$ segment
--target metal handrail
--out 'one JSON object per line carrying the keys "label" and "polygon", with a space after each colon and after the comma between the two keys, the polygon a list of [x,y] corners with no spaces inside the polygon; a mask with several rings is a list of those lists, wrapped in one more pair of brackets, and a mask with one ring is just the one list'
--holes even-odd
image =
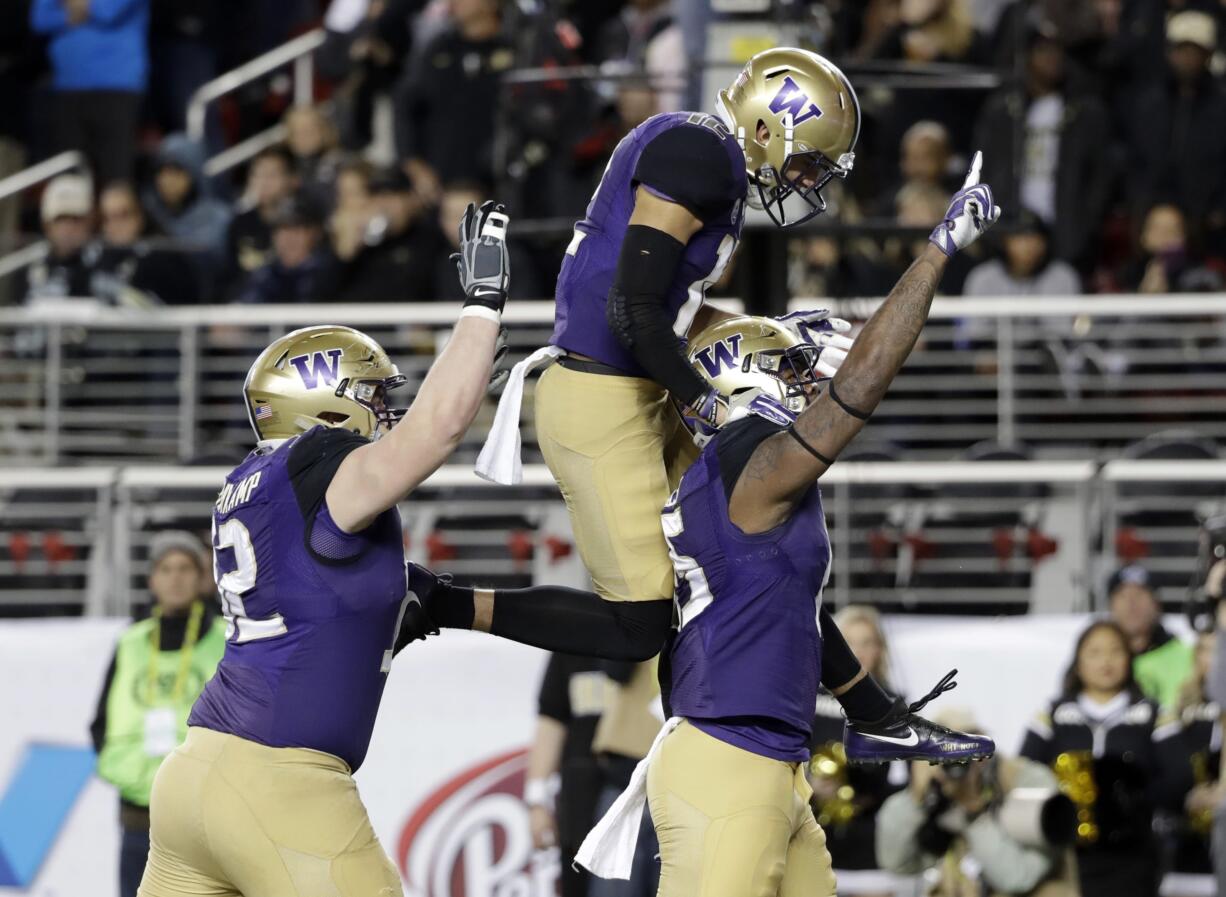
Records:
{"label": "metal handrail", "polygon": [[92,178],[87,159],[82,152],[72,150],[62,152],[39,163],[0,180],[0,200],[4,199],[57,176],[75,170],[80,170],[87,177]]}
{"label": "metal handrail", "polygon": [[[51,324],[71,324],[102,328],[145,329],[168,329],[219,324],[254,326],[304,324],[334,320],[356,325],[388,325],[411,324],[442,326],[454,323],[462,306],[458,303],[430,302],[344,304],[340,303],[264,305],[212,305],[165,307],[135,311],[87,303],[77,306],[70,298],[45,307],[0,308],[0,326]],[[1161,318],[1176,316],[1205,316],[1226,317],[1226,294],[1195,294],[1115,295],[1098,294],[1056,297],[938,298],[932,303],[931,320],[950,320],[973,317],[999,320],[1061,318],[1079,315],[1112,317]],[[855,319],[867,318],[884,299],[877,297],[837,300],[820,297],[791,299],[789,309],[828,307],[838,314]],[[551,300],[509,302],[502,318],[508,323],[552,325],[555,303]],[[740,299],[717,299],[709,303],[718,308],[740,313],[745,307]]]}
{"label": "metal handrail", "polygon": [[313,64],[311,54],[324,43],[327,34],[321,27],[306,33],[204,84],[193,94],[188,106],[186,128],[188,136],[197,141],[204,140],[207,105],[216,99],[290,63],[294,63],[294,101],[296,105],[308,105],[312,100]]}

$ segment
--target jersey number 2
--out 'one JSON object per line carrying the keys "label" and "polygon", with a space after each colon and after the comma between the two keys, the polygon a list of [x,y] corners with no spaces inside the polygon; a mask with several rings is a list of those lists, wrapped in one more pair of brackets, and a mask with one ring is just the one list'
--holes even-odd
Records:
{"label": "jersey number 2", "polygon": [[[226,640],[241,643],[270,638],[284,634],[288,630],[280,613],[263,619],[253,619],[247,616],[242,596],[254,589],[258,567],[253,544],[247,527],[237,517],[227,520],[219,526],[214,517],[212,529],[212,538],[214,549],[214,576],[220,593],[223,613],[227,623]],[[219,568],[217,550],[228,548],[233,550],[237,568],[223,575]]]}

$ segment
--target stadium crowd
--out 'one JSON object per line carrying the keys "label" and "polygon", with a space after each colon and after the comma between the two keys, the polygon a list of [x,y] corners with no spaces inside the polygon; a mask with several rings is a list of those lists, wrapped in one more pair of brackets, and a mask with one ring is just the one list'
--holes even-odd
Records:
{"label": "stadium crowd", "polygon": [[[93,183],[64,178],[45,189],[41,206],[0,203],[0,238],[6,246],[41,228],[51,249],[7,290],[14,301],[87,293],[119,303],[378,301],[454,299],[454,285],[445,272],[455,208],[497,192],[524,221],[551,222],[518,240],[515,287],[522,295],[548,296],[565,238],[619,138],[654,112],[710,103],[692,55],[695,0],[513,4],[487,0],[352,0],[243,3],[130,0],[26,0],[6,6],[0,61],[0,175],[61,149],[81,149],[92,163]],[[980,148],[1009,220],[991,244],[959,261],[945,278],[944,292],[974,296],[1095,292],[1183,292],[1221,289],[1226,268],[1226,101],[1220,45],[1226,7],[1215,0],[1117,0],[1080,4],[1033,0],[830,0],[787,5],[799,34],[846,67],[859,87],[865,119],[854,174],[834,195],[840,229],[787,234],[787,291],[792,295],[878,295],[895,281],[944,207],[971,149]],[[316,57],[315,107],[291,107],[287,78],[237,91],[210,110],[203,142],[183,136],[187,99],[207,79],[319,22],[328,33]],[[902,63],[909,72],[950,63],[997,76],[997,89],[928,88],[879,78]],[[279,119],[287,139],[230,171],[206,177],[205,159]],[[601,65],[599,79],[500,83],[509,71],[572,65]]]}

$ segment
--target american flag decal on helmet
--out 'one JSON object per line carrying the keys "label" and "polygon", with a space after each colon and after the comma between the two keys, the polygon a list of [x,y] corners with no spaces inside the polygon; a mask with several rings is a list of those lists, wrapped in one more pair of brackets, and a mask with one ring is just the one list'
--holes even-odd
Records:
{"label": "american flag decal on helmet", "polygon": [[254,416],[257,421],[269,418],[273,415],[273,410],[270,404],[264,403],[257,403],[254,412]]}

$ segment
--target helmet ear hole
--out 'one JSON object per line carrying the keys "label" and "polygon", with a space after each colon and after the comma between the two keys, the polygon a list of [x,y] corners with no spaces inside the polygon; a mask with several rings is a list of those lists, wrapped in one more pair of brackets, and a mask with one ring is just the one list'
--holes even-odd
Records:
{"label": "helmet ear hole", "polygon": [[765,147],[769,142],[771,134],[769,126],[760,118],[756,125],[754,139],[760,146]]}
{"label": "helmet ear hole", "polygon": [[340,413],[331,411],[321,411],[315,416],[320,420],[334,426],[342,424],[349,419],[350,415]]}

